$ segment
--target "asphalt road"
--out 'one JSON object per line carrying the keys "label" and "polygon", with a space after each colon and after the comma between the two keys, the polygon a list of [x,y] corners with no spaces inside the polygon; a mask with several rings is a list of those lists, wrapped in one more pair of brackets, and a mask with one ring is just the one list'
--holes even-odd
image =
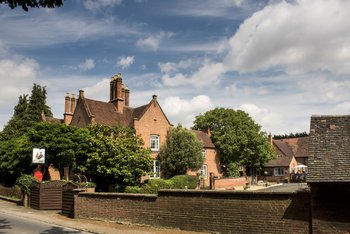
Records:
{"label": "asphalt road", "polygon": [[56,225],[50,224],[40,221],[23,217],[16,215],[11,214],[7,214],[0,210],[0,233],[17,234],[38,234],[36,233],[45,234],[52,234],[59,233],[68,234],[79,233],[83,234],[89,232],[84,232],[75,230],[70,228],[61,227]]}

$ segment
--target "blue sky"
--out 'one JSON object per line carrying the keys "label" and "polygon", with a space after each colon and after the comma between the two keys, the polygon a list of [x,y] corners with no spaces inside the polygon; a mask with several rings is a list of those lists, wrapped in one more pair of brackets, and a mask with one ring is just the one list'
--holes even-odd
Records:
{"label": "blue sky", "polygon": [[80,89],[85,90],[85,97],[105,101],[109,99],[109,80],[114,74],[122,73],[124,83],[131,89],[131,106],[140,106],[149,102],[153,94],[157,94],[159,103],[173,124],[181,123],[190,128],[196,115],[217,107],[241,109],[249,113],[264,131],[274,134],[309,131],[310,115],[339,114],[348,114],[350,110],[350,36],[348,14],[350,7],[350,1],[294,0],[287,1],[269,0],[262,1],[250,0],[182,0],[174,1],[152,0],[65,0],[62,8],[50,9],[30,9],[28,13],[20,9],[11,10],[4,4],[0,8],[0,129],[4,126],[11,117],[19,95],[30,92],[34,82],[46,87],[48,92],[47,102],[56,117],[63,118],[64,98],[67,92],[77,94]]}

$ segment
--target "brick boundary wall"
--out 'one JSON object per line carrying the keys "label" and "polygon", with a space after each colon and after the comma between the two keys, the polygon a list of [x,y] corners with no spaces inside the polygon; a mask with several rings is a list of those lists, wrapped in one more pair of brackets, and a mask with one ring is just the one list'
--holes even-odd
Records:
{"label": "brick boundary wall", "polygon": [[105,220],[118,222],[140,224],[162,227],[178,228],[184,230],[227,233],[309,233],[310,217],[310,192],[279,193],[248,191],[212,191],[190,190],[161,190],[157,195],[109,193],[80,193],[75,196],[75,218],[81,218]]}
{"label": "brick boundary wall", "polygon": [[239,177],[237,178],[222,178],[215,180],[215,187],[216,189],[223,188],[234,188],[234,186],[245,186],[248,181],[245,177]]}

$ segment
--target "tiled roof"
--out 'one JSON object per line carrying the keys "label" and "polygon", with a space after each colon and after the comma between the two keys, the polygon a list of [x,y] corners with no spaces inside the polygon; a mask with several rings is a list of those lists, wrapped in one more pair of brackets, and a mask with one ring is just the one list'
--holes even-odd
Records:
{"label": "tiled roof", "polygon": [[271,160],[264,166],[267,167],[280,167],[278,166],[284,167],[288,167],[290,164],[293,158],[293,156],[284,156],[278,155],[276,159],[272,160]]}
{"label": "tiled roof", "polygon": [[291,149],[292,150],[295,157],[308,157],[309,153],[308,150],[309,152],[308,146],[309,148],[309,137],[307,136],[308,137],[304,137],[290,138],[282,139],[282,141],[286,143]]}
{"label": "tiled roof", "polygon": [[350,182],[350,115],[346,115],[342,116],[311,116],[310,133],[309,153],[308,170],[309,168],[308,182]]}
{"label": "tiled roof", "polygon": [[288,148],[288,145],[282,140],[273,140],[274,147],[275,146],[278,150],[278,151],[285,156],[291,157],[292,155],[293,157],[293,152],[289,146]]}
{"label": "tiled roof", "polygon": [[147,105],[145,105],[138,107],[134,109],[132,114],[133,118],[135,118],[140,119],[144,113],[147,109],[149,105],[148,103]]}
{"label": "tiled roof", "polygon": [[215,148],[215,147],[211,140],[209,136],[206,132],[194,130],[191,131],[194,132],[200,142],[201,141],[203,144],[204,148]]}
{"label": "tiled roof", "polygon": [[85,98],[86,103],[89,109],[91,116],[92,114],[95,118],[96,123],[101,124],[108,125],[112,125],[116,123],[118,119],[117,110],[114,104],[100,101],[93,100]]}
{"label": "tiled roof", "polygon": [[277,166],[287,167],[290,165],[291,161],[293,158],[293,152],[289,146],[288,147],[287,143],[282,140],[273,140],[273,144],[275,148],[277,154],[277,158],[273,160],[270,160],[266,165],[266,167],[279,167]]}
{"label": "tiled roof", "polygon": [[94,116],[96,124],[100,124],[112,126],[118,123],[126,127],[133,127],[133,119],[140,119],[146,111],[151,104],[155,101],[154,99],[149,103],[145,105],[136,108],[126,107],[123,108],[123,113],[118,113],[116,106],[112,103],[100,101],[84,98],[85,106],[89,115]]}

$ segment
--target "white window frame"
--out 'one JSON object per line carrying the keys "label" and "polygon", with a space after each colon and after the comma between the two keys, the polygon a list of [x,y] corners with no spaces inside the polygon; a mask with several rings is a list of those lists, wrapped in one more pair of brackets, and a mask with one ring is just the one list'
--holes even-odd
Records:
{"label": "white window frame", "polygon": [[285,174],[285,168],[281,167],[277,167],[279,168],[274,168],[274,176],[284,176]]}
{"label": "white window frame", "polygon": [[150,137],[150,147],[151,151],[159,151],[159,141],[160,143],[159,137],[160,139],[159,135],[153,134],[151,134]]}
{"label": "white window frame", "polygon": [[158,160],[153,160],[153,167],[152,174],[149,176],[152,178],[160,178],[160,161]]}
{"label": "white window frame", "polygon": [[208,169],[207,171],[207,165],[205,164],[203,164],[200,169],[200,177],[204,179],[207,179],[208,173],[207,174]]}
{"label": "white window frame", "polygon": [[206,149],[203,148],[201,153],[202,153],[203,160],[204,159],[206,159],[206,153],[207,155]]}

